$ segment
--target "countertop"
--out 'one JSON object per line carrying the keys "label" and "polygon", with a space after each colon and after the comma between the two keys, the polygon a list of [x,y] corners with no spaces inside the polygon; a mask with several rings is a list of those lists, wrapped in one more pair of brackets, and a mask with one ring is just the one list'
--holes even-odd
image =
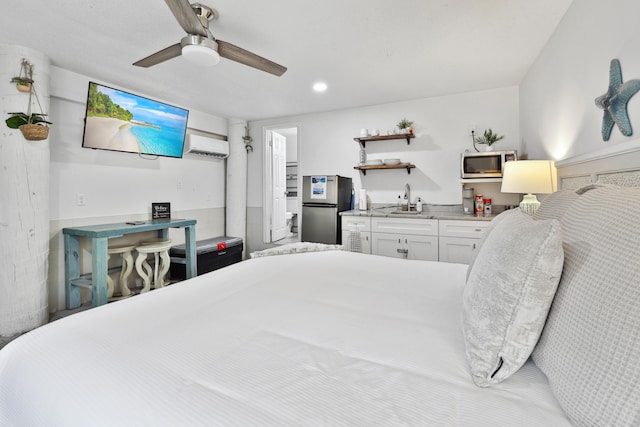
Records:
{"label": "countertop", "polygon": [[399,211],[396,205],[373,205],[370,209],[365,211],[359,210],[352,210],[340,212],[340,215],[347,216],[358,216],[379,217],[402,218],[431,219],[448,220],[461,220],[484,221],[490,221],[496,216],[494,215],[487,217],[464,214],[461,205],[438,205],[424,204],[422,213]]}

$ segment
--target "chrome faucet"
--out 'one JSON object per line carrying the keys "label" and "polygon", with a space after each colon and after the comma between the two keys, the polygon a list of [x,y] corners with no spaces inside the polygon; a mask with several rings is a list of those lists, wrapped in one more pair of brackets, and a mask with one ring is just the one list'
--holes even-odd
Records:
{"label": "chrome faucet", "polygon": [[405,184],[405,196],[407,199],[407,211],[411,211],[411,191],[409,183]]}

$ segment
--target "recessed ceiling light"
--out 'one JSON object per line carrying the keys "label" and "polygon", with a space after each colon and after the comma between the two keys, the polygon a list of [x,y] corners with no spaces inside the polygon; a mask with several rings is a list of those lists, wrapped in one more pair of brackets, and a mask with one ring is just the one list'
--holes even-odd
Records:
{"label": "recessed ceiling light", "polygon": [[323,92],[327,90],[327,86],[326,83],[322,82],[318,82],[313,85],[313,90],[317,92]]}

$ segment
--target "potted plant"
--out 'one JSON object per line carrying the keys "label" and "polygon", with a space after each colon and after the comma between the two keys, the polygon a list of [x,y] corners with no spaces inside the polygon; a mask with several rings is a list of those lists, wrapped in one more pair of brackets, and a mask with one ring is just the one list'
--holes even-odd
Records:
{"label": "potted plant", "polygon": [[5,121],[8,127],[14,129],[20,129],[26,140],[43,140],[47,138],[49,129],[47,124],[53,124],[45,119],[46,114],[40,113],[31,113],[31,114],[20,112],[12,112],[10,117]]}
{"label": "potted plant", "polygon": [[16,85],[17,90],[21,92],[29,92],[31,88],[31,84],[33,83],[33,80],[29,78],[25,77],[19,77],[14,77],[11,79],[11,83],[15,83]]}
{"label": "potted plant", "polygon": [[474,142],[483,145],[487,145],[486,151],[492,151],[492,145],[501,140],[504,139],[504,135],[499,135],[493,132],[491,128],[484,130],[483,135],[478,137],[474,137]]}
{"label": "potted plant", "polygon": [[30,92],[33,81],[32,77],[33,73],[33,65],[23,58],[21,64],[19,75],[11,79],[11,83],[16,84],[16,88],[21,92]]}
{"label": "potted plant", "polygon": [[[49,130],[47,125],[52,123],[45,119],[46,114],[43,112],[39,99],[35,90],[35,86],[33,78],[33,65],[23,58],[21,65],[21,69],[19,77],[15,77],[10,80],[18,85],[27,84],[29,96],[27,113],[19,112],[15,112],[7,113],[12,116],[5,120],[8,127],[14,129],[20,129],[25,139],[35,141],[47,139]],[[32,98],[35,98],[41,113],[32,113]]]}
{"label": "potted plant", "polygon": [[401,133],[405,134],[408,133],[413,133],[413,129],[412,128],[413,122],[408,120],[404,117],[397,125]]}

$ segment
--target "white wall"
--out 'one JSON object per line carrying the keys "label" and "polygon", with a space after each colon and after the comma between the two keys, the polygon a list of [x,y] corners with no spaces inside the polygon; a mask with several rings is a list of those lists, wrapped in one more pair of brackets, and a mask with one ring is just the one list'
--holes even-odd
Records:
{"label": "white wall", "polygon": [[[13,337],[48,322],[47,275],[47,264],[49,249],[49,139],[34,141],[25,139],[20,130],[7,128],[3,122],[0,134],[0,348],[7,337]],[[6,113],[21,112],[49,113],[49,95],[50,59],[42,52],[26,47],[0,43],[0,96],[3,121],[10,116]],[[27,60],[33,67],[33,88],[38,97],[37,101],[27,93],[19,92],[10,80],[18,75],[23,60]]]}
{"label": "white wall", "polygon": [[581,0],[573,2],[555,33],[522,82],[520,89],[521,132],[524,145],[531,158],[552,158],[557,160],[629,142],[640,137],[640,95],[635,95],[628,104],[628,112],[635,135],[624,137],[615,126],[609,142],[602,141],[601,130],[603,112],[594,103],[595,98],[607,92],[609,80],[609,66],[611,59],[618,58],[621,64],[623,81],[640,78],[640,27],[637,22],[640,15],[640,3],[636,0]]}
{"label": "white wall", "polygon": [[[82,141],[88,84],[89,80],[111,86],[111,84],[56,67],[51,67],[51,119],[54,124],[51,128],[50,220],[49,295],[50,312],[64,308],[64,256],[61,230],[65,227],[92,224],[122,222],[133,219],[149,219],[151,202],[171,202],[172,217],[197,219],[196,234],[198,240],[225,234],[225,161],[211,158],[187,154],[181,159],[159,157],[155,159],[145,158],[132,154],[82,148]],[[192,129],[227,135],[227,120],[190,110],[188,125]],[[183,230],[170,230],[170,236],[177,244],[184,241]],[[152,93],[139,93],[133,88],[118,88],[170,104],[171,100],[156,99]],[[83,253],[83,272],[90,272],[90,254],[87,249]],[[77,194],[84,194],[85,206],[77,206]]]}
{"label": "white wall", "polygon": [[[427,203],[440,204],[461,204],[461,189],[459,171],[459,155],[466,149],[474,150],[467,129],[469,125],[475,125],[479,131],[490,127],[507,137],[496,145],[496,149],[520,148],[518,87],[508,87],[496,89],[434,98],[430,98],[322,113],[251,122],[249,126],[254,142],[255,151],[249,154],[248,217],[248,243],[250,252],[262,248],[262,185],[263,127],[295,124],[299,125],[299,176],[317,174],[337,174],[353,178],[355,188],[367,188],[373,203],[395,203],[399,194],[403,194],[405,183],[411,184],[413,198],[419,196]],[[397,158],[416,165],[409,176],[405,170],[369,171],[365,177],[353,168],[359,161],[359,144],[352,139],[358,136],[361,128],[391,130],[404,117],[413,120],[416,136],[408,146],[404,140],[369,142],[367,148],[368,158]]]}

